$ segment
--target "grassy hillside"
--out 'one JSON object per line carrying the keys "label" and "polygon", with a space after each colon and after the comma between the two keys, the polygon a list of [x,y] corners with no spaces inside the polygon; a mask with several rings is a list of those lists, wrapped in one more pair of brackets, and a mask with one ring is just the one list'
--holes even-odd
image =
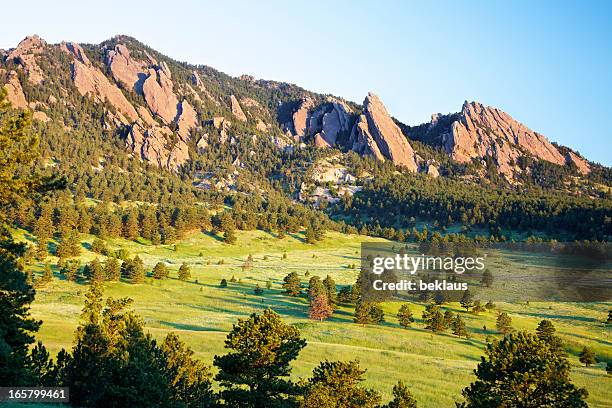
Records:
{"label": "grassy hillside", "polygon": [[[263,231],[239,232],[237,245],[226,245],[216,237],[200,233],[193,233],[175,245],[152,246],[145,242],[115,240],[108,242],[111,248],[126,248],[132,256],[139,254],[149,271],[159,260],[169,264],[170,279],[159,281],[148,278],[144,284],[136,285],[125,282],[105,283],[106,295],[116,298],[126,296],[134,299],[134,308],[144,319],[147,327],[154,336],[161,337],[170,331],[178,332],[202,360],[212,364],[213,355],[222,353],[225,336],[237,319],[271,306],[288,321],[299,327],[308,344],[294,364],[293,376],[307,376],[319,361],[359,359],[363,367],[367,368],[366,384],[380,391],[387,400],[393,385],[399,378],[409,384],[421,407],[454,406],[453,402],[459,400],[461,389],[473,380],[472,372],[484,350],[486,334],[483,325],[493,334],[496,316],[493,311],[476,316],[462,312],[456,303],[443,307],[461,313],[472,335],[468,341],[449,334],[437,335],[425,330],[421,318],[424,305],[416,303],[411,306],[417,322],[410,329],[401,329],[395,317],[400,304],[384,304],[386,322],[382,325],[363,327],[352,322],[353,307],[340,307],[329,321],[315,322],[307,318],[307,298],[289,298],[281,292],[282,278],[290,271],[298,271],[305,286],[309,278],[305,274],[324,276],[330,274],[339,286],[354,283],[358,271],[347,266],[359,263],[360,242],[377,239],[329,232],[325,239],[314,245],[305,244],[301,233],[280,239]],[[600,358],[612,359],[609,327],[602,324],[612,304],[523,303],[496,305],[511,315],[515,329],[533,330],[544,317],[553,321],[560,335],[570,347],[573,379],[578,385],[588,387],[590,405],[596,407],[608,406],[611,377],[606,374],[604,362],[587,368],[580,365],[577,355],[582,346],[589,345]],[[53,353],[64,347],[70,347],[88,285],[65,281],[58,276],[54,258],[49,258],[57,278],[39,290],[31,313],[45,322],[38,336]],[[183,261],[191,265],[192,277],[187,283],[177,280],[177,271]],[[93,237],[85,237],[81,258],[84,263],[98,256],[87,249]],[[253,268],[243,271],[241,267],[250,253],[253,257]],[[233,275],[238,281],[225,288],[218,286],[222,278],[229,280]],[[256,284],[264,289],[264,296],[256,296],[253,291]],[[25,240],[32,239],[19,230],[16,235]],[[43,264],[33,266],[36,273],[41,273]],[[265,289],[267,280],[272,280],[272,289]]]}

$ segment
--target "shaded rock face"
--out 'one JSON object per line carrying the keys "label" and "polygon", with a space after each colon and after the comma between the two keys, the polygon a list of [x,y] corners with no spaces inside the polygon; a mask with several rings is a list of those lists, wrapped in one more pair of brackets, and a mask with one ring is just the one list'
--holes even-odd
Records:
{"label": "shaded rock face", "polygon": [[338,137],[341,132],[348,132],[350,124],[350,117],[351,109],[346,105],[336,101],[330,101],[327,106],[323,105],[318,108],[311,116],[309,122],[309,134],[314,135],[314,142],[316,147],[331,147],[336,144]]}
{"label": "shaded rock face", "polygon": [[29,107],[27,102],[17,74],[15,71],[11,71],[8,75],[8,79],[4,87],[7,92],[7,98],[9,102],[11,102],[13,108],[25,109]]}
{"label": "shaded rock face", "polygon": [[247,121],[247,118],[242,109],[237,99],[234,95],[230,95],[230,105],[232,114],[239,120],[245,122]]}
{"label": "shaded rock face", "polygon": [[36,61],[35,55],[43,52],[47,44],[43,39],[36,35],[27,37],[19,43],[17,47],[9,52],[6,59],[12,60],[19,64],[24,70],[30,83],[34,84],[40,84],[44,79],[42,71]]}
{"label": "shaded rock face", "polygon": [[415,173],[418,168],[415,157],[414,151],[406,138],[388,113],[384,105],[376,95],[369,93],[364,102],[364,109],[353,128],[350,139],[351,149],[361,154],[370,154],[380,160],[388,159],[397,165],[402,166]]}
{"label": "shaded rock face", "polygon": [[106,101],[116,108],[119,114],[119,121],[125,125],[138,119],[138,115],[135,109],[116,86],[110,82],[106,76],[97,68],[91,64],[80,45],[73,43],[65,43],[62,48],[66,52],[73,57],[72,72],[72,76],[76,87],[81,95],[87,95],[100,102]]}
{"label": "shaded rock face", "polygon": [[307,137],[312,137],[315,146],[323,148],[335,146],[339,134],[344,131],[349,132],[351,109],[343,102],[337,99],[330,97],[323,103],[316,106],[312,99],[307,97],[302,99],[299,104],[297,109],[293,112],[291,122],[285,125],[285,127],[297,142]]}

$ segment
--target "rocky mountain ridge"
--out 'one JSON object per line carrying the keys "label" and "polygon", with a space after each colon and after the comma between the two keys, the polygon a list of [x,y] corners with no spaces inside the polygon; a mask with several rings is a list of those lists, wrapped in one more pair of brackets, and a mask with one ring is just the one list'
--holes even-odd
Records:
{"label": "rocky mountain ridge", "polygon": [[267,140],[279,149],[296,148],[309,144],[321,149],[336,148],[392,162],[410,172],[422,171],[437,177],[437,163],[412,147],[411,140],[417,140],[442,150],[456,163],[483,162],[491,158],[502,176],[511,181],[525,169],[520,164],[525,156],[563,166],[570,166],[583,175],[590,171],[590,163],[569,148],[565,154],[541,134],[531,130],[502,111],[476,102],[465,103],[459,113],[433,116],[429,123],[416,127],[405,126],[391,117],[380,98],[369,92],[361,106],[330,95],[319,95],[289,84],[260,80],[247,76],[233,78],[211,68],[176,62],[129,37],[117,36],[98,45],[80,44],[69,42],[53,45],[36,36],[30,36],[0,56],[0,78],[14,107],[33,110],[35,119],[46,122],[50,119],[49,104],[59,103],[55,95],[39,98],[52,83],[57,72],[69,71],[69,83],[61,83],[58,99],[75,89],[79,95],[103,106],[105,127],[123,137],[127,148],[135,157],[167,169],[177,169],[194,157],[190,150],[204,151],[212,144],[232,143],[243,136],[253,140]]}

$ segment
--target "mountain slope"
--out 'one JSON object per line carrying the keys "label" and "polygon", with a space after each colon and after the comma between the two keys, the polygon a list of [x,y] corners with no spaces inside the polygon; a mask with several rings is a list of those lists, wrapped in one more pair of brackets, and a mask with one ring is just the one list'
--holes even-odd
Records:
{"label": "mountain slope", "polygon": [[387,160],[411,172],[423,171],[437,176],[440,158],[422,145],[413,146],[412,139],[443,151],[453,164],[474,164],[476,168],[491,165],[508,181],[519,184],[523,178],[522,174],[532,172],[523,164],[533,159],[568,168],[576,176],[588,174],[593,166],[571,149],[556,146],[542,135],[529,129],[500,110],[474,102],[464,104],[460,113],[445,115],[434,115],[431,122],[415,127],[396,124],[378,97],[369,93],[361,106],[334,96],[313,93],[291,84],[255,79],[249,76],[234,78],[209,67],[177,62],[127,36],[117,36],[98,45],[67,43],[52,45],[37,36],[31,36],[1,56],[0,77],[14,107],[34,109],[36,119],[44,122],[55,120],[68,129],[73,126],[66,118],[85,97],[101,108],[100,117],[105,128],[124,140],[127,150],[137,158],[159,167],[176,171],[213,145],[234,144],[247,138],[253,143],[271,143],[281,152],[310,145],[320,149],[337,148],[345,152],[352,151],[381,160]]}

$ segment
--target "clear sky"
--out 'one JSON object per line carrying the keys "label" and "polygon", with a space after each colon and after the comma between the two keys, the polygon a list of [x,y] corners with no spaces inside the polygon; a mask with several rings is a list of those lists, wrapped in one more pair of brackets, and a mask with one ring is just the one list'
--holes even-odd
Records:
{"label": "clear sky", "polygon": [[427,122],[433,112],[457,112],[464,100],[473,100],[500,108],[552,140],[573,147],[590,159],[611,166],[612,159],[612,1],[446,1],[432,2],[384,1],[154,1],[38,1],[30,0],[25,2],[13,1],[3,4],[0,25],[0,48],[12,48],[26,35],[36,33],[53,43],[63,40],[98,43],[117,34],[130,35],[175,59],[211,66],[232,75],[250,74],[256,77],[291,82],[310,90],[338,95],[360,103],[369,90],[377,93],[394,116],[408,124]]}

